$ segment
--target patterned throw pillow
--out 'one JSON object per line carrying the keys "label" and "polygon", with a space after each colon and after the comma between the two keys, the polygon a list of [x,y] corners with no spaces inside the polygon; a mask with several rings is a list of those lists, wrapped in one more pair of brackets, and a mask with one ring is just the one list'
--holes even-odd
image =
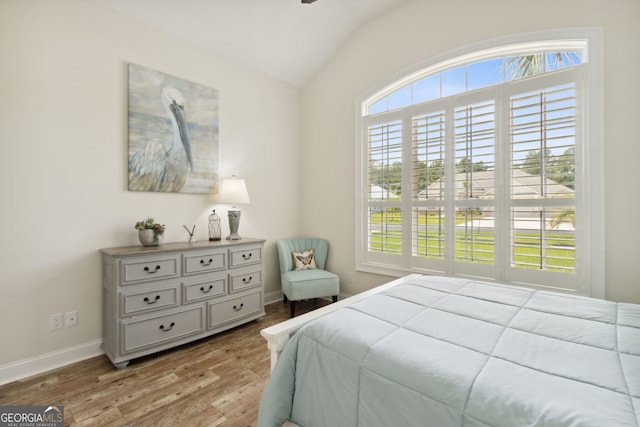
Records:
{"label": "patterned throw pillow", "polygon": [[315,259],[314,249],[313,248],[300,252],[292,251],[294,270],[298,271],[299,270],[317,269],[318,268],[316,264]]}

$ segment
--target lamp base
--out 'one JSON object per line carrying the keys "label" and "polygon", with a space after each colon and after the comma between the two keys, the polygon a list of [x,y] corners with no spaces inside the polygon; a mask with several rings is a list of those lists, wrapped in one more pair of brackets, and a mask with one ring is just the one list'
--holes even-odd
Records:
{"label": "lamp base", "polygon": [[230,235],[226,237],[226,240],[240,240],[242,239],[240,235],[238,235],[238,231],[241,213],[239,210],[229,210],[228,213],[229,225],[230,231]]}

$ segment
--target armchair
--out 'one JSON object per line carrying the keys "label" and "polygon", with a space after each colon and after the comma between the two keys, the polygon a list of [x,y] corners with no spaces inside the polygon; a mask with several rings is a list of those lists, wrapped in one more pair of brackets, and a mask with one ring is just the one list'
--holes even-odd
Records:
{"label": "armchair", "polygon": [[[336,303],[339,292],[339,276],[324,269],[328,252],[328,240],[317,238],[296,238],[291,239],[279,240],[277,244],[281,277],[281,283],[285,304],[290,299],[290,317],[294,318],[296,301],[331,296]],[[298,256],[298,269],[296,269],[296,259],[292,253],[296,252]],[[303,254],[313,248],[313,257],[309,253]],[[312,267],[314,261],[316,269]]]}

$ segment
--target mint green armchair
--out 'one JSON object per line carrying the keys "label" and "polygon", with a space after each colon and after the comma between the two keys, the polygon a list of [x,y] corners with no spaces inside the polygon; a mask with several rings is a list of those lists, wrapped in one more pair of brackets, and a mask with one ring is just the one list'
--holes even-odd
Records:
{"label": "mint green armchair", "polygon": [[[285,303],[290,300],[290,317],[295,317],[295,301],[332,296],[332,300],[336,303],[339,292],[339,277],[335,274],[324,270],[328,253],[328,241],[320,238],[296,238],[277,241],[281,278],[281,284]],[[312,261],[308,256],[303,262],[297,262],[302,269],[296,270],[295,260],[293,253],[302,253],[310,249],[314,249],[313,260],[317,268],[305,268],[309,266],[303,263]]]}

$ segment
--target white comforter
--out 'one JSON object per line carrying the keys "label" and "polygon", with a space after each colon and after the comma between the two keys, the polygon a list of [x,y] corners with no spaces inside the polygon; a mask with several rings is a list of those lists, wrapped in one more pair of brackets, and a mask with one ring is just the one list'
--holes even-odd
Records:
{"label": "white comforter", "polygon": [[259,426],[279,426],[288,419],[302,426],[536,426],[638,426],[640,417],[640,306],[449,278],[424,276],[410,279],[388,290],[314,321],[299,331],[284,349],[263,396]]}

